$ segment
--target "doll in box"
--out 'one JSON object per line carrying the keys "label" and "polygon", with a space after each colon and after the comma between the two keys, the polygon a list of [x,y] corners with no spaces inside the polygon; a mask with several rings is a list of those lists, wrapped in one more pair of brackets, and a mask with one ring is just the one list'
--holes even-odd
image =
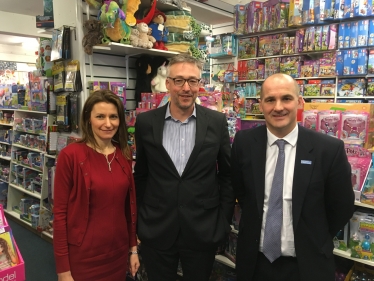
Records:
{"label": "doll in box", "polygon": [[7,235],[8,239],[6,241],[4,238],[0,238],[0,267],[3,269],[9,268],[16,264],[18,264],[18,258],[16,254],[15,253],[14,248],[10,245],[11,241],[11,238],[9,232],[7,232],[2,235],[8,234]]}

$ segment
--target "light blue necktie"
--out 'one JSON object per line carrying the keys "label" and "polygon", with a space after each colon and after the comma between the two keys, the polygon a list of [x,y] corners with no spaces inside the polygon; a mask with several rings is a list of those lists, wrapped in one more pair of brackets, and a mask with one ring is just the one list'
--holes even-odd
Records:
{"label": "light blue necktie", "polygon": [[279,138],[275,143],[279,147],[278,157],[275,170],[268,204],[268,208],[265,227],[263,245],[263,253],[268,259],[271,263],[279,257],[281,256],[281,230],[283,219],[283,189],[284,167],[285,157],[284,148],[286,141]]}

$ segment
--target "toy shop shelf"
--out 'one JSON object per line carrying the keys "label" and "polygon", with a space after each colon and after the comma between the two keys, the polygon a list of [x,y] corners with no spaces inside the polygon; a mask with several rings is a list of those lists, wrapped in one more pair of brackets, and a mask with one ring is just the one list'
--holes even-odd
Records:
{"label": "toy shop shelf", "polygon": [[354,258],[350,256],[351,254],[350,250],[346,251],[341,250],[337,249],[334,249],[333,252],[335,255],[348,259],[364,264],[371,266],[374,266],[374,262],[369,260]]}
{"label": "toy shop shelf", "polygon": [[266,79],[254,79],[252,80],[240,80],[236,83],[241,83],[244,82],[242,83],[247,82],[262,82]]}
{"label": "toy shop shelf", "polygon": [[25,133],[38,135],[42,136],[46,136],[46,133],[42,133],[34,132],[30,130],[29,131],[19,130],[14,130],[17,132]]}
{"label": "toy shop shelf", "polygon": [[130,45],[128,45],[117,43],[111,42],[109,43],[104,45],[98,45],[93,47],[94,52],[107,54],[128,56],[144,55],[146,54],[156,56],[172,57],[180,53],[176,52],[166,51],[154,49],[149,49],[134,47]]}
{"label": "toy shop shelf", "polygon": [[250,58],[242,59],[238,59],[238,61],[258,60],[263,60],[269,58],[279,58],[284,57],[303,56],[309,56],[311,57],[315,55],[321,55],[328,52],[334,52],[337,50],[325,50],[323,51],[305,52],[289,54],[276,55],[270,56],[266,56]]}
{"label": "toy shop shelf", "polygon": [[12,143],[5,142],[1,142],[0,140],[0,144],[8,145],[12,145]]}
{"label": "toy shop shelf", "polygon": [[357,201],[356,200],[354,204],[359,207],[369,208],[374,209],[374,205],[371,205],[367,204]]}
{"label": "toy shop shelf", "polygon": [[29,110],[17,109],[12,109],[13,111],[20,112],[32,113],[36,113],[45,115],[47,114],[46,112],[34,111]]}
{"label": "toy shop shelf", "polygon": [[[246,113],[246,116],[263,116],[263,114],[256,114],[250,113]],[[258,120],[258,119],[257,118],[257,120]]]}
{"label": "toy shop shelf", "polygon": [[333,99],[336,97],[334,96],[301,96],[305,99],[314,99],[312,98],[321,99]]}
{"label": "toy shop shelf", "polygon": [[302,27],[288,27],[286,28],[279,29],[264,31],[260,32],[250,33],[242,35],[236,35],[237,38],[240,39],[248,38],[253,37],[267,35],[272,35],[282,33],[294,33],[299,29]]}
{"label": "toy shop shelf", "polygon": [[11,157],[1,156],[0,155],[0,159],[6,160],[9,161],[11,160]]}
{"label": "toy shop shelf", "polygon": [[324,76],[320,77],[316,76],[318,77],[303,77],[293,78],[296,80],[307,80],[322,79],[336,79],[336,76]]}
{"label": "toy shop shelf", "polygon": [[11,187],[27,194],[36,198],[41,199],[41,195],[38,193],[36,193],[29,191],[22,187],[20,187],[11,183],[9,183],[9,187],[10,185]]}
{"label": "toy shop shelf", "polygon": [[13,144],[14,148],[15,147],[26,149],[32,151],[38,152],[41,153],[45,153],[45,151],[43,151],[36,149],[25,146],[24,146],[17,144]]}
{"label": "toy shop shelf", "polygon": [[8,181],[1,179],[0,180],[1,182],[10,183]]}
{"label": "toy shop shelf", "polygon": [[235,268],[236,265],[231,260],[226,257],[222,255],[216,255],[215,258],[215,260],[232,268]]}
{"label": "toy shop shelf", "polygon": [[9,124],[11,123],[0,123],[0,126],[6,126],[13,127],[13,123]]}
{"label": "toy shop shelf", "polygon": [[[369,97],[364,96],[350,97],[338,96],[335,98],[340,99],[364,99]],[[371,98],[373,98],[372,96]]]}
{"label": "toy shop shelf", "polygon": [[215,59],[231,58],[236,57],[235,55],[231,54],[223,54],[217,53],[219,54],[212,54],[208,55],[208,58]]}
{"label": "toy shop shelf", "polygon": [[40,169],[26,165],[18,162],[12,161],[13,164],[19,165],[26,168],[36,171],[40,173],[42,173],[44,172]]}
{"label": "toy shop shelf", "polygon": [[53,235],[52,235],[49,233],[45,231],[42,231],[42,235],[44,235],[52,239],[53,239]]}
{"label": "toy shop shelf", "polygon": [[45,156],[51,158],[56,159],[56,155],[44,154]]}

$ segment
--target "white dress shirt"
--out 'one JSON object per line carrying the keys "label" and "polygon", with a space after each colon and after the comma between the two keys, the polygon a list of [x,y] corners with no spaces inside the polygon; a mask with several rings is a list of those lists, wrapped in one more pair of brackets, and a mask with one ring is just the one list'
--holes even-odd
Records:
{"label": "white dress shirt", "polygon": [[[285,145],[285,162],[284,171],[283,194],[283,222],[281,232],[281,246],[282,256],[296,256],[294,242],[292,207],[292,192],[293,184],[296,149],[298,134],[298,125],[287,135],[283,139],[288,142]],[[268,130],[267,131],[267,142],[266,159],[265,182],[265,186],[263,210],[263,218],[259,249],[262,253],[265,226],[272,183],[273,180],[279,148],[274,142],[279,139]]]}

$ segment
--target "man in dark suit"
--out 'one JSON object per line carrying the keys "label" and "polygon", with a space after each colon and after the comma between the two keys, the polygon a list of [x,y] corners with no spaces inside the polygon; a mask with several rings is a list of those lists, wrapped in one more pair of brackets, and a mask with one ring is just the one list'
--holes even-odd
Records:
{"label": "man in dark suit", "polygon": [[352,216],[354,207],[354,198],[351,181],[351,168],[346,156],[343,141],[305,128],[297,125],[297,109],[301,108],[302,102],[297,83],[290,76],[283,74],[275,74],[266,79],[261,87],[260,106],[266,121],[266,125],[250,130],[239,131],[236,135],[231,153],[232,181],[235,194],[242,209],[237,248],[237,261],[236,265],[238,281],[333,281],[335,271],[332,239],[344,226]]}
{"label": "man in dark suit", "polygon": [[231,185],[230,172],[230,145],[226,117],[221,113],[199,106],[195,102],[199,89],[202,68],[199,61],[187,55],[179,55],[172,58],[168,65],[168,75],[166,86],[170,94],[170,101],[166,106],[147,112],[139,114],[136,121],[136,145],[137,155],[134,175],[138,201],[138,236],[141,241],[141,251],[149,281],[175,281],[178,263],[180,259],[183,271],[183,279],[189,281],[205,281],[209,279],[213,264],[217,247],[229,234],[235,198]]}

